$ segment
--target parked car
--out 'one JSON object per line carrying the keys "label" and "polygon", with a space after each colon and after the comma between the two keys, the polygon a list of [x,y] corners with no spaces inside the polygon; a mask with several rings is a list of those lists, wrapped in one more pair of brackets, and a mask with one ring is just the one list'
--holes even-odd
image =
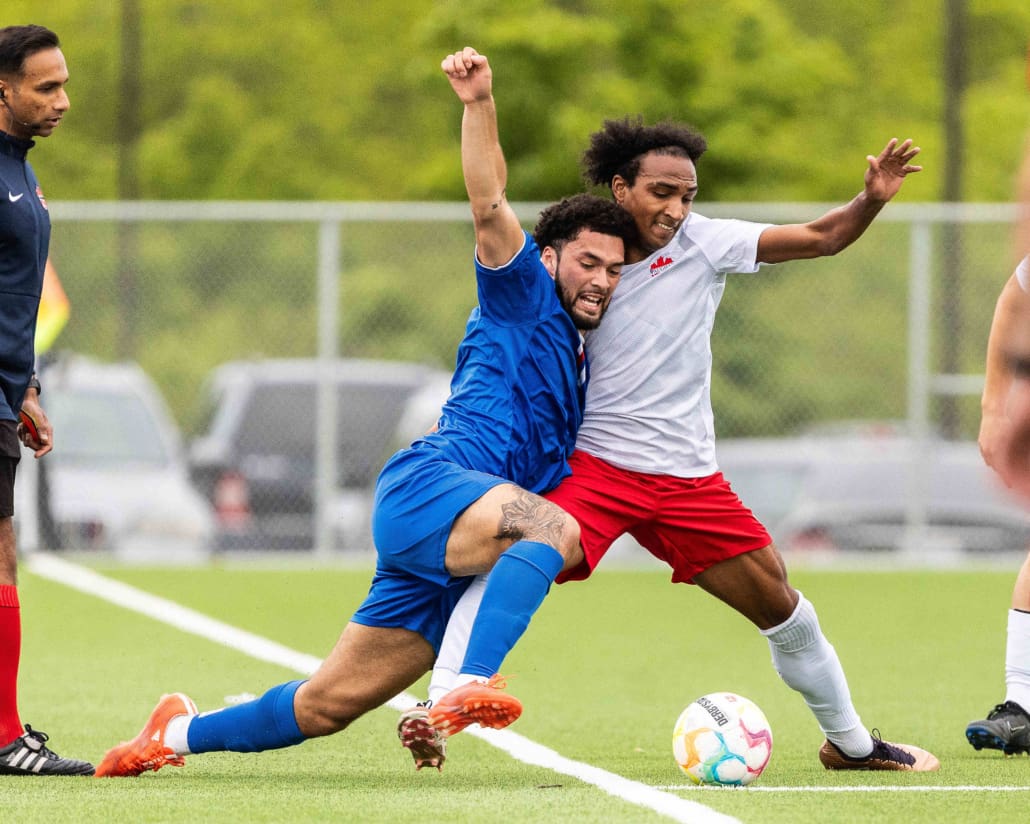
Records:
{"label": "parked car", "polygon": [[451,373],[438,372],[409,397],[395,429],[391,453],[408,445],[427,432],[436,425],[443,407],[450,394]]}
{"label": "parked car", "polygon": [[[42,403],[53,425],[55,449],[32,468],[44,470],[44,490],[38,510],[23,498],[23,513],[38,512],[38,543],[45,548],[112,551],[118,556],[138,560],[165,561],[203,557],[209,552],[215,524],[210,507],[189,482],[183,441],[161,393],[150,377],[135,363],[103,363],[81,356],[63,356],[42,371]],[[22,463],[36,464],[30,458]]]}
{"label": "parked car", "polygon": [[[201,435],[192,442],[189,457],[192,481],[211,503],[217,518],[216,548],[223,549],[312,549],[317,536],[314,521],[318,381],[327,380],[335,387],[337,452],[335,486],[332,508],[335,547],[345,549],[371,549],[369,529],[372,490],[379,471],[390,454],[433,424],[435,417],[406,414],[414,398],[429,409],[423,389],[444,386],[450,375],[439,370],[407,362],[340,359],[327,370],[314,359],[231,361],[216,368],[207,382],[203,403],[207,411]],[[403,419],[413,430],[407,440],[399,441],[398,429]],[[446,392],[435,402],[438,411],[446,397]]]}
{"label": "parked car", "polygon": [[[720,467],[741,499],[763,521],[781,548],[811,550],[873,550],[924,549],[930,552],[987,553],[1030,548],[1030,512],[1008,494],[984,464],[976,444],[931,437],[917,454],[918,444],[902,432],[869,430],[857,433],[820,434],[790,438],[719,440],[716,449]],[[909,522],[910,514],[922,512],[923,530],[914,533]]]}

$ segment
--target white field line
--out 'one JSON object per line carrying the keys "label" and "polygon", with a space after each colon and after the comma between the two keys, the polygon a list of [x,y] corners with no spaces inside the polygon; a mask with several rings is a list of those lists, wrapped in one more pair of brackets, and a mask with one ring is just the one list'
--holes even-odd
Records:
{"label": "white field line", "polygon": [[[759,792],[768,792],[839,793],[857,792],[861,793],[888,792],[896,793],[901,792],[1029,792],[1030,786],[989,786],[967,785],[933,786],[843,786],[839,787],[817,786],[751,786],[744,788],[733,788],[738,791],[750,793]],[[688,785],[672,785],[656,787],[656,789],[675,791],[725,791],[724,787]]]}
{"label": "white field line", "polygon": [[[311,675],[321,663],[320,659],[296,651],[265,638],[216,620],[169,600],[156,596],[45,553],[35,553],[29,556],[26,566],[32,573],[56,582],[240,652],[253,658],[285,667],[303,675]],[[651,809],[675,821],[693,824],[742,824],[738,819],[710,809],[701,804],[583,763],[571,760],[510,730],[470,729],[465,734],[472,734],[520,761],[577,778],[627,802]],[[400,711],[410,708],[418,699],[411,694],[402,693],[387,702],[391,708]]]}

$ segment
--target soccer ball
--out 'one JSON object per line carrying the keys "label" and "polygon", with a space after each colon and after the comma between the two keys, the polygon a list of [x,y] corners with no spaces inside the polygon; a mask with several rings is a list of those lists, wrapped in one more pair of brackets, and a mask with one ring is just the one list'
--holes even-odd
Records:
{"label": "soccer ball", "polygon": [[748,785],[758,778],[768,764],[772,749],[772,732],[764,713],[751,701],[733,693],[721,692],[702,696],[687,706],[676,721],[673,734],[673,751],[676,762],[685,774],[697,784],[711,784],[735,786]]}

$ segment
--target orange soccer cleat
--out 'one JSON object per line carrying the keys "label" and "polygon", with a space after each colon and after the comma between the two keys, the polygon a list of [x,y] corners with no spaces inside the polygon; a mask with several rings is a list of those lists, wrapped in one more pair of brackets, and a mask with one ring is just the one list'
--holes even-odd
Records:
{"label": "orange soccer cleat", "polygon": [[109,750],[96,770],[96,777],[113,777],[136,776],[145,771],[156,771],[166,765],[181,766],[185,765],[185,759],[164,744],[167,725],[175,717],[184,715],[191,716],[197,715],[198,711],[193,701],[184,694],[174,693],[163,695],[140,733],[132,741],[124,742]]}
{"label": "orange soccer cleat", "polygon": [[497,729],[506,727],[519,718],[522,712],[522,704],[518,699],[503,692],[506,682],[502,676],[495,674],[486,682],[470,682],[450,691],[429,709],[428,720],[434,729],[446,736],[454,735],[474,723]]}

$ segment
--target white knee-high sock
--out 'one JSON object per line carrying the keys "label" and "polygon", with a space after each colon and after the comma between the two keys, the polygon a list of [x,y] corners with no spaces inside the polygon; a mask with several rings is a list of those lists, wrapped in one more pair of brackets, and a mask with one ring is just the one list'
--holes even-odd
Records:
{"label": "white knee-high sock", "polygon": [[794,613],[784,623],[761,632],[769,642],[774,667],[787,685],[801,693],[827,738],[849,756],[864,757],[872,751],[872,740],[852,703],[846,678],[835,650],[822,633],[814,607],[800,592],[799,601]]}
{"label": "white knee-high sock", "polygon": [[1026,711],[1030,712],[1030,613],[1010,608],[1008,619],[1005,671],[1006,675],[1006,700],[1019,704]]}
{"label": "white knee-high sock", "polygon": [[488,578],[487,573],[475,577],[460,599],[449,619],[438,656],[434,665],[428,690],[428,698],[435,702],[458,685],[456,681],[460,672],[467,648],[472,626],[475,620]]}

